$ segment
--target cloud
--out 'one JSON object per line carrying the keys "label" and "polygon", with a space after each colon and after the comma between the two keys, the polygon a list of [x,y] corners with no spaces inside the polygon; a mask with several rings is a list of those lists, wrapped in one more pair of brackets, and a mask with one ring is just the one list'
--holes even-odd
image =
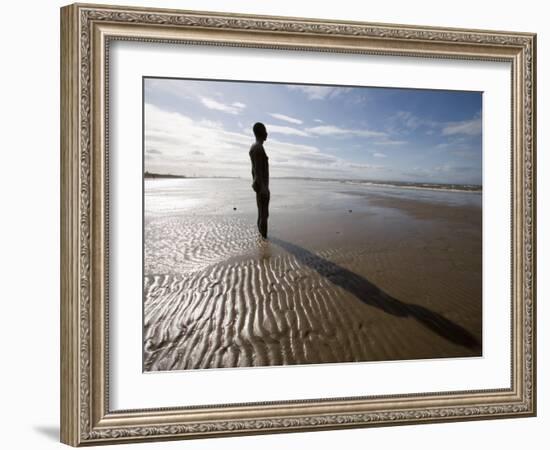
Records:
{"label": "cloud", "polygon": [[442,125],[436,121],[429,119],[420,117],[408,111],[400,110],[390,117],[389,122],[390,124],[389,129],[392,134],[409,134],[421,128],[426,129],[425,134],[432,134],[434,128],[438,128]]}
{"label": "cloud", "polygon": [[393,141],[385,137],[387,137],[386,133],[382,132],[364,129],[354,129],[344,128],[333,125],[321,125],[302,129],[293,127],[275,125],[271,124],[265,124],[269,134],[270,133],[291,135],[305,137],[333,136],[338,137],[355,137],[378,138],[383,138],[375,144],[386,145],[399,145],[405,143],[405,141]]}
{"label": "cloud", "polygon": [[229,105],[220,102],[211,98],[207,97],[200,97],[201,103],[206,107],[210,109],[220,111],[231,114],[240,114],[244,108],[246,108],[245,104],[239,102],[235,102]]}
{"label": "cloud", "polygon": [[308,137],[311,135],[306,132],[302,130],[295,128],[291,127],[274,125],[270,124],[266,124],[266,128],[269,133],[281,134],[299,136],[304,137]]}
{"label": "cloud", "polygon": [[394,146],[404,145],[408,143],[408,142],[403,140],[399,140],[385,139],[386,140],[381,140],[374,143],[375,145]]}
{"label": "cloud", "polygon": [[351,88],[338,87],[324,86],[308,86],[290,85],[292,86],[287,86],[289,90],[299,91],[305,94],[309,100],[322,100],[336,97],[340,95],[351,91]]}
{"label": "cloud", "polygon": [[320,123],[324,123],[324,121],[320,119],[314,119],[314,122]]}
{"label": "cloud", "polygon": [[482,158],[482,149],[481,144],[477,138],[477,136],[471,136],[464,134],[456,134],[454,135],[446,136],[443,141],[436,145],[435,148],[446,158],[450,158],[454,160],[469,160],[473,162],[476,161],[481,164]]}
{"label": "cloud", "polygon": [[[390,119],[391,124],[389,128],[390,134],[407,134],[421,128],[425,129],[425,134],[430,135],[434,134],[434,130],[441,131],[442,136],[452,136],[457,135],[476,136],[481,134],[482,129],[481,116],[481,112],[478,112],[473,119],[453,122],[442,122],[420,117],[408,111],[397,111]],[[443,143],[437,147],[442,148],[448,144]]]}
{"label": "cloud", "polygon": [[372,156],[379,158],[385,158],[388,156],[385,154],[376,152],[372,154],[374,155]]}
{"label": "cloud", "polygon": [[467,172],[477,171],[480,169],[468,166],[458,166],[451,164],[444,164],[442,165],[431,168],[432,172],[439,173],[457,173],[461,174]]}
{"label": "cloud", "polygon": [[271,160],[272,159],[281,162],[285,159],[290,164],[292,164],[297,167],[301,167],[308,168],[312,163],[316,163],[322,166],[329,164],[337,164],[341,162],[341,159],[335,156],[324,153],[318,148],[316,146],[286,142],[273,139],[270,139],[266,146]]}
{"label": "cloud", "polygon": [[238,161],[243,164],[248,163],[248,150],[250,146],[250,136],[242,133],[226,131],[221,124],[212,121],[196,120],[176,112],[168,112],[146,102],[145,107],[145,149],[147,153],[153,150],[163,153],[155,159],[155,164],[168,168],[175,173],[184,173],[187,163],[204,162],[208,163],[211,157],[213,163],[218,165]]}
{"label": "cloud", "polygon": [[[210,121],[194,119],[181,113],[165,111],[154,105],[145,103],[145,151],[157,150],[162,153],[152,159],[146,158],[146,170],[158,172],[184,174],[194,173],[200,176],[223,175],[241,176],[246,177],[250,175],[250,162],[248,151],[252,142],[250,135],[225,129],[222,124]],[[354,168],[349,162],[331,154],[326,153],[316,146],[287,142],[269,137],[266,146],[273,173],[286,176],[322,176],[328,173],[346,177]]]}
{"label": "cloud", "polygon": [[400,121],[402,125],[409,129],[414,130],[421,126],[421,125],[425,124],[425,121],[417,116],[408,111],[397,111],[396,116]]}
{"label": "cloud", "polygon": [[446,136],[451,135],[463,134],[470,136],[476,136],[481,134],[482,128],[481,117],[477,117],[473,119],[457,122],[452,122],[443,127],[442,134]]}
{"label": "cloud", "polygon": [[435,146],[437,149],[441,149],[443,150],[451,148],[451,149],[462,148],[462,149],[471,147],[470,139],[466,136],[462,135],[452,135],[445,138]]}
{"label": "cloud", "polygon": [[364,129],[352,129],[344,128],[332,125],[322,125],[306,129],[306,132],[316,135],[323,136],[349,136],[372,137],[384,137],[388,135],[383,132],[375,131]]}
{"label": "cloud", "polygon": [[312,162],[322,164],[329,164],[338,163],[339,159],[331,155],[325,154],[318,152],[312,152],[310,153],[305,153],[300,155],[296,155],[295,161],[304,161],[308,163]]}
{"label": "cloud", "polygon": [[385,169],[385,167],[384,166],[376,165],[361,163],[349,163],[348,166],[353,169],[373,169],[377,170],[381,169]]}
{"label": "cloud", "polygon": [[303,124],[303,121],[299,119],[294,118],[283,114],[275,113],[270,113],[271,116],[277,119],[291,123],[296,124]]}

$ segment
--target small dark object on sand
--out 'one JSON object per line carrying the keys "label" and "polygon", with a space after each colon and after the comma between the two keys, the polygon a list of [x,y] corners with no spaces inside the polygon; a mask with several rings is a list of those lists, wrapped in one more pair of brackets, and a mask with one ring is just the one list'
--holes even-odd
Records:
{"label": "small dark object on sand", "polygon": [[233,207],[234,212],[236,210],[238,209],[235,207]]}
{"label": "small dark object on sand", "polygon": [[350,208],[349,213],[352,213],[352,210]]}

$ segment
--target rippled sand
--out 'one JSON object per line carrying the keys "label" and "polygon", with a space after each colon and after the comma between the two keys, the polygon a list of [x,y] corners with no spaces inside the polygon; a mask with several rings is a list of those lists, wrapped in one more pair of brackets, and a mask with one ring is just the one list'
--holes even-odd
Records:
{"label": "rippled sand", "polygon": [[[454,202],[459,197],[402,195],[398,190],[373,192],[362,188],[319,183],[310,192],[299,191],[311,199],[294,199],[283,190],[290,182],[286,181],[278,196],[271,209],[269,241],[258,239],[253,208],[248,205],[248,184],[240,191],[232,184],[231,202],[221,197],[216,205],[182,207],[155,209],[159,198],[167,198],[164,191],[153,194],[145,216],[144,307],[144,367],[147,371],[369,361],[427,358],[481,356],[481,208],[473,201]],[[202,186],[194,184],[194,196]]]}

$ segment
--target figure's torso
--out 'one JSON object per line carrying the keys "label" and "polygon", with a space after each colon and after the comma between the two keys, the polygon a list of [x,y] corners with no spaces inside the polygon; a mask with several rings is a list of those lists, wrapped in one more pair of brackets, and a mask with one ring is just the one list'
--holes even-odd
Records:
{"label": "figure's torso", "polygon": [[269,182],[269,168],[268,157],[262,144],[256,142],[251,146],[249,154],[251,159],[252,164],[259,182],[264,186],[268,188]]}

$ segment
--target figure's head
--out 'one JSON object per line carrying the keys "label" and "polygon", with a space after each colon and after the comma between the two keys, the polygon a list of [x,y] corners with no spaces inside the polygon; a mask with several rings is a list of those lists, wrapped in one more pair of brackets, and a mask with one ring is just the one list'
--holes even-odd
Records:
{"label": "figure's head", "polygon": [[265,125],[262,123],[258,122],[254,124],[253,128],[253,132],[255,136],[257,141],[262,142],[266,140],[268,135]]}

